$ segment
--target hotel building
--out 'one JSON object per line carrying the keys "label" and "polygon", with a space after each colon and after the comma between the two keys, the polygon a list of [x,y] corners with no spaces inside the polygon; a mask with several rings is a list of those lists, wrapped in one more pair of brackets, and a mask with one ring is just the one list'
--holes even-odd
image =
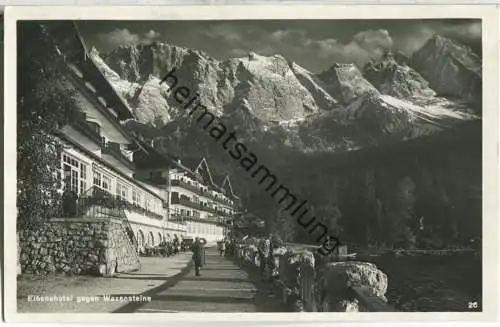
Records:
{"label": "hotel building", "polygon": [[135,154],[134,159],[137,163],[138,171],[136,178],[143,180],[160,188],[168,190],[168,198],[169,222],[186,225],[186,235],[190,237],[203,237],[209,242],[213,242],[224,237],[227,231],[225,230],[233,216],[237,211],[240,205],[239,199],[234,193],[228,176],[218,176],[214,178],[205,158],[187,158],[181,159],[159,154],[161,147],[158,139],[152,141],[151,147],[145,143],[141,145],[147,149],[148,153],[140,151]]}
{"label": "hotel building", "polygon": [[[80,111],[70,123],[63,127],[58,135],[65,145],[61,157],[61,174],[64,181],[63,189],[69,189],[78,195],[78,216],[93,217],[121,216],[131,229],[139,247],[154,246],[174,235],[180,236],[201,236],[210,241],[223,237],[223,223],[234,212],[235,200],[228,177],[222,181],[221,187],[217,187],[213,181],[200,178],[199,174],[208,172],[207,162],[203,159],[193,172],[178,161],[161,154],[146,142],[129,133],[121,123],[134,117],[126,101],[113,88],[88,54],[86,46],[75,27],[70,25],[63,40],[58,46],[58,50],[64,58],[68,68],[65,79],[68,88],[74,92]],[[106,209],[106,203],[116,202],[120,203],[119,212]],[[160,182],[161,176],[165,177],[165,183]],[[161,169],[156,168],[161,163]]]}

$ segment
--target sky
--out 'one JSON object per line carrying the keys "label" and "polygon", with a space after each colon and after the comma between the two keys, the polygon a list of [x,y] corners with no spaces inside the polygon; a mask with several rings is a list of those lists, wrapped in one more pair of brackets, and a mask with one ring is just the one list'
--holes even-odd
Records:
{"label": "sky", "polygon": [[251,21],[79,21],[78,25],[88,46],[94,46],[101,52],[108,52],[121,45],[145,43],[157,41],[200,50],[217,59],[221,60],[233,57],[245,57],[251,51],[261,55],[279,54],[313,72],[320,72],[328,68],[334,63],[354,63],[362,67],[370,58],[378,56],[386,50],[397,50],[409,55],[418,49],[434,34],[450,37],[468,45],[480,55],[481,49],[481,20],[439,20],[293,20]]}

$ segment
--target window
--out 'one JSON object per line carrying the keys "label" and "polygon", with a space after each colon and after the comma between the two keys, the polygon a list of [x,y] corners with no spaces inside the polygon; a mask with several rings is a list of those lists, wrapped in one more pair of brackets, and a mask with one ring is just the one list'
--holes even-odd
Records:
{"label": "window", "polygon": [[150,209],[151,207],[150,197],[146,195],[145,204],[145,209],[148,210],[152,210]]}
{"label": "window", "polygon": [[111,178],[109,176],[105,175],[103,175],[102,178],[102,188],[105,190],[111,190]]}
{"label": "window", "polygon": [[62,157],[62,171],[59,173],[63,173],[62,176],[64,187],[75,192],[75,193],[79,195],[86,191],[87,187],[87,165],[74,158],[70,156],[63,152]]}
{"label": "window", "polygon": [[138,194],[136,190],[134,188],[132,191],[132,201],[134,205],[138,205]]}
{"label": "window", "polygon": [[75,192],[76,194],[80,193],[78,191],[78,171],[76,170],[71,170],[71,190]]}
{"label": "window", "polygon": [[63,154],[63,161],[68,164],[74,167],[79,168],[79,164],[78,160],[75,159],[65,154]]}
{"label": "window", "polygon": [[160,200],[158,199],[156,199],[156,207],[155,212],[156,212],[161,214],[161,210],[162,204]]}
{"label": "window", "polygon": [[127,186],[124,185],[117,181],[116,186],[116,195],[122,199],[123,200],[127,200],[128,202],[128,190]]}
{"label": "window", "polygon": [[102,179],[101,181],[102,176],[101,173],[95,170],[93,172],[93,182],[94,186],[101,188],[102,184]]}
{"label": "window", "polygon": [[86,180],[87,176],[87,172],[86,174],[87,169],[86,165],[82,163],[80,163],[80,193],[84,193],[87,189],[87,184]]}
{"label": "window", "polygon": [[121,195],[121,189],[122,185],[117,181],[116,186],[116,194],[119,198]]}
{"label": "window", "polygon": [[121,197],[123,200],[127,200],[128,198],[128,188],[124,185],[122,185],[121,190]]}

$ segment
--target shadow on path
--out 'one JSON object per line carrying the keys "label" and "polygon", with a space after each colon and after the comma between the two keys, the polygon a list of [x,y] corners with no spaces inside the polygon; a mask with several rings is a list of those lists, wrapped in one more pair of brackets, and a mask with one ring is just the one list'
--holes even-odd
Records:
{"label": "shadow on path", "polygon": [[185,281],[204,281],[223,282],[230,282],[241,283],[249,281],[247,279],[239,278],[219,278],[205,277],[201,276],[199,277],[187,277],[182,279]]}
{"label": "shadow on path", "polygon": [[[150,297],[153,298],[157,294],[166,290],[173,286],[177,283],[185,276],[189,273],[193,265],[191,260],[178,274],[168,278],[165,283],[157,287],[151,289],[138,295],[142,295],[146,297]],[[149,302],[131,302],[112,312],[115,313],[130,313],[138,310],[142,306]]]}
{"label": "shadow on path", "polygon": [[[146,312],[281,312],[286,312],[284,305],[280,302],[273,291],[273,283],[261,281],[258,269],[247,267],[240,268],[231,258],[213,255],[213,250],[207,249],[206,262],[201,271],[201,276],[194,276],[192,260],[176,275],[170,277],[150,276],[150,280],[167,280],[162,284],[136,296],[151,297],[151,302],[131,302],[113,311],[117,313]],[[148,279],[147,275],[135,278],[132,274],[121,278],[132,279]]]}

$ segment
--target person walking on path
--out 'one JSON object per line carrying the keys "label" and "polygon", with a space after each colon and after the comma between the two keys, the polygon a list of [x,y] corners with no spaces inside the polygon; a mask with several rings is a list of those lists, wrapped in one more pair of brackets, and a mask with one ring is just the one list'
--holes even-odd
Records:
{"label": "person walking on path", "polygon": [[222,255],[223,257],[225,250],[225,244],[224,240],[218,242],[218,249],[221,257]]}
{"label": "person walking on path", "polygon": [[225,249],[224,253],[226,256],[231,255],[232,252],[231,245],[230,241],[227,239],[224,240],[224,245]]}
{"label": "person walking on path", "polygon": [[202,257],[204,253],[204,250],[203,245],[200,241],[199,237],[196,237],[194,242],[191,248],[191,250],[193,253],[192,258],[194,262],[195,266],[195,272],[196,276],[200,276],[200,269],[202,265]]}

